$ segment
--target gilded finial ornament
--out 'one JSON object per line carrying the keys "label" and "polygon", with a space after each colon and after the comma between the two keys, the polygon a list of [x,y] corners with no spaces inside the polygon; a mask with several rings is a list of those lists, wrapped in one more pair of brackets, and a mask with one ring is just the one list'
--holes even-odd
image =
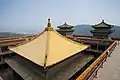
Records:
{"label": "gilded finial ornament", "polygon": [[104,22],[104,19],[101,21]]}
{"label": "gilded finial ornament", "polygon": [[47,27],[51,27],[50,18],[48,19],[48,23]]}
{"label": "gilded finial ornament", "polygon": [[65,24],[67,24],[66,21]]}
{"label": "gilded finial ornament", "polygon": [[47,28],[46,26],[45,30],[48,31],[54,30],[53,29],[51,26],[50,17],[48,20]]}

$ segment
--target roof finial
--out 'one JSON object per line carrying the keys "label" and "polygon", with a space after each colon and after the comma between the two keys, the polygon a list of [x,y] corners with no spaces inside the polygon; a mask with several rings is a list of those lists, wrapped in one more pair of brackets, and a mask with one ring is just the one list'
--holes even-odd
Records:
{"label": "roof finial", "polygon": [[66,21],[65,24],[67,24]]}
{"label": "roof finial", "polygon": [[104,19],[101,21],[104,22]]}
{"label": "roof finial", "polygon": [[53,29],[51,25],[50,18],[48,18],[48,23],[46,29],[45,27],[45,31],[53,31]]}
{"label": "roof finial", "polygon": [[47,27],[51,27],[50,18],[48,18],[48,22]]}

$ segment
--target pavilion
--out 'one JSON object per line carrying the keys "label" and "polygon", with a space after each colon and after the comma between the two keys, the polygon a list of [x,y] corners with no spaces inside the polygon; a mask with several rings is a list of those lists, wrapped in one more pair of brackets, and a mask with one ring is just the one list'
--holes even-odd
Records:
{"label": "pavilion", "polygon": [[17,45],[16,47],[10,47],[9,49],[15,53],[16,53],[16,55],[9,59],[5,60],[5,61],[15,72],[13,75],[16,73],[24,80],[62,80],[67,80],[70,78],[77,72],[87,63],[94,58],[90,55],[85,55],[84,56],[83,51],[89,47],[89,46],[82,43],[78,43],[71,40],[63,36],[53,29],[50,22],[50,19],[48,19],[48,24],[44,31],[42,32],[34,39],[25,43]]}
{"label": "pavilion", "polygon": [[110,29],[115,26],[108,24],[103,20],[102,21],[102,22],[95,25],[93,25],[91,26],[95,29],[90,31],[92,32],[90,33],[94,34],[92,35],[97,37],[100,38],[109,38],[111,33],[114,31]]}
{"label": "pavilion", "polygon": [[61,34],[65,36],[70,35],[74,32],[74,31],[73,27],[75,26],[70,25],[65,22],[65,23],[56,27],[60,28],[56,30]]}

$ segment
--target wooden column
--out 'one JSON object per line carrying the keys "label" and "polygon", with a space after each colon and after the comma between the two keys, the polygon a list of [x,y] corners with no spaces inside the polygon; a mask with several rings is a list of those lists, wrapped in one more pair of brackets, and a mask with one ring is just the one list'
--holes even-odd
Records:
{"label": "wooden column", "polygon": [[107,49],[107,46],[105,46],[105,49]]}
{"label": "wooden column", "polygon": [[1,53],[1,47],[0,49],[0,63],[2,61],[1,56],[2,51]]}
{"label": "wooden column", "polygon": [[82,51],[82,54],[84,54],[84,51]]}
{"label": "wooden column", "polygon": [[97,52],[98,50],[98,44],[97,46]]}
{"label": "wooden column", "polygon": [[1,47],[0,48],[0,60],[3,61],[3,57],[1,56],[2,52]]}
{"label": "wooden column", "polygon": [[0,46],[0,54],[2,54],[2,51]]}
{"label": "wooden column", "polygon": [[0,55],[1,61],[3,61],[3,57],[1,56]]}
{"label": "wooden column", "polygon": [[91,49],[91,45],[89,45],[89,49]]}

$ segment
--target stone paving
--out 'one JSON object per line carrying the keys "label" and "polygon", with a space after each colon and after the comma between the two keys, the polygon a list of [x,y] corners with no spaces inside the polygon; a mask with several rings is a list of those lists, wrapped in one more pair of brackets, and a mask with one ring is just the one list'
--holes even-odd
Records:
{"label": "stone paving", "polygon": [[97,78],[93,79],[96,80],[120,80],[120,45],[117,45],[117,46],[113,52],[111,56],[112,57],[108,57],[106,62],[104,62],[103,68],[100,68],[98,72]]}

